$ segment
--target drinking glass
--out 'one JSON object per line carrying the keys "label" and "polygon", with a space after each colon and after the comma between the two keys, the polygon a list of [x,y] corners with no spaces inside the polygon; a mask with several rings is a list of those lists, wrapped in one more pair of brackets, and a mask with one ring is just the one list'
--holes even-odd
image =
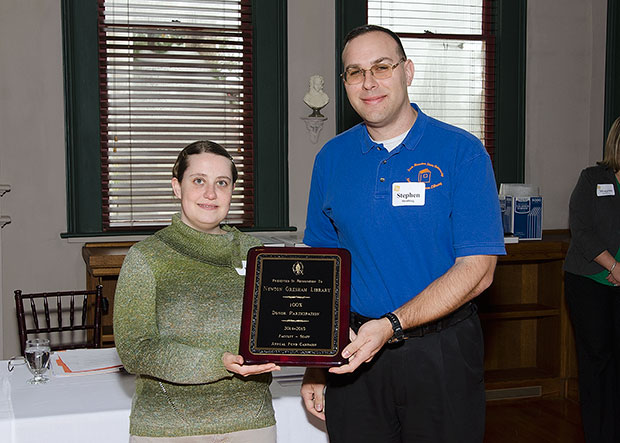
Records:
{"label": "drinking glass", "polygon": [[28,368],[34,377],[28,380],[28,384],[39,384],[46,383],[50,379],[42,375],[49,369],[50,353],[50,344],[48,339],[36,338],[38,339],[31,339],[26,341],[25,358]]}

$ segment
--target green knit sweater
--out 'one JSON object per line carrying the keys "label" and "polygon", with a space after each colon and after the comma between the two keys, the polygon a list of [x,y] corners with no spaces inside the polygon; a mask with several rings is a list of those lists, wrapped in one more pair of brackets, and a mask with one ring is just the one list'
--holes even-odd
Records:
{"label": "green knit sweater", "polygon": [[114,305],[114,332],[117,349],[126,370],[137,375],[136,387],[130,419],[130,434],[140,436],[182,436],[224,433],[267,427],[275,424],[269,385],[272,375],[266,374],[244,378],[230,373],[224,368],[221,358],[226,351],[236,354],[238,349],[244,278],[234,269],[241,266],[249,248],[260,244],[256,239],[233,228],[225,227],[226,235],[204,234],[187,226],[175,214],[172,224],[131,248],[124,261],[116,289]]}

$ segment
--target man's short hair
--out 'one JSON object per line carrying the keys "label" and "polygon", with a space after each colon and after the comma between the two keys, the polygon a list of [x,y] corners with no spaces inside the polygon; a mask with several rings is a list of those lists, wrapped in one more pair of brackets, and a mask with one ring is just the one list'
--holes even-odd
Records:
{"label": "man's short hair", "polygon": [[397,34],[389,29],[376,25],[366,24],[355,28],[350,31],[346,36],[343,43],[343,51],[346,46],[348,42],[359,36],[363,35],[370,32],[382,32],[390,36],[397,44],[398,50],[403,58],[407,59],[404,48],[400,39]]}

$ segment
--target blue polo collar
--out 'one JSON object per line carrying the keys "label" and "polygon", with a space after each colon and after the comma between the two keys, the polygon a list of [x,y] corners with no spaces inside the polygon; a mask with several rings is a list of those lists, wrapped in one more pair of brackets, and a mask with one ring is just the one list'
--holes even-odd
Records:
{"label": "blue polo collar", "polygon": [[[417,113],[416,121],[403,141],[401,145],[405,148],[410,150],[414,150],[421,138],[424,132],[428,122],[428,116],[422,112],[417,104],[411,102],[411,105]],[[360,144],[362,153],[365,154],[373,149],[382,145],[373,142],[369,135],[366,125],[363,122],[360,126]]]}

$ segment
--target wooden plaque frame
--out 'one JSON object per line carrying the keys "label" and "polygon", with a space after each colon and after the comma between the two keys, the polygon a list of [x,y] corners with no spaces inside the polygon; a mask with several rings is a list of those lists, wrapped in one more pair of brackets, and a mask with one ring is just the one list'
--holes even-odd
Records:
{"label": "wooden plaque frame", "polygon": [[337,248],[255,247],[248,252],[239,353],[247,364],[273,362],[283,366],[327,367],[345,364],[347,360],[340,353],[349,341],[350,273],[350,255],[347,250]]}

